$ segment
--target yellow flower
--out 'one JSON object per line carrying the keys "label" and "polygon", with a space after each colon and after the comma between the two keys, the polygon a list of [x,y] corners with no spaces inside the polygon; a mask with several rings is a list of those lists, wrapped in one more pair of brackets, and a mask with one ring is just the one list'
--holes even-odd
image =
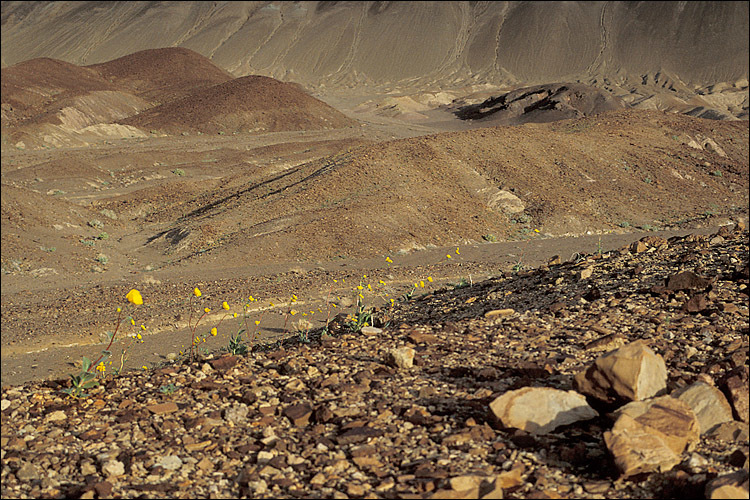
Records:
{"label": "yellow flower", "polygon": [[230,307],[226,301],[225,300],[222,304],[222,308],[229,311]]}
{"label": "yellow flower", "polygon": [[139,332],[136,336],[136,337],[138,340],[142,340],[142,336]]}
{"label": "yellow flower", "polygon": [[364,297],[361,293],[357,295],[359,296],[359,297],[363,299],[364,299]]}
{"label": "yellow flower", "polygon": [[296,295],[292,294],[292,301],[296,302],[298,299]]}
{"label": "yellow flower", "polygon": [[367,287],[369,290],[372,290],[372,288],[370,284],[368,284]]}
{"label": "yellow flower", "polygon": [[386,281],[385,283],[382,279],[378,281],[380,282],[379,283],[382,285],[386,285]]}
{"label": "yellow flower", "polygon": [[275,306],[273,302],[269,302],[269,304],[272,308],[273,307]]}
{"label": "yellow flower", "polygon": [[133,325],[134,327],[135,323],[135,322],[133,318],[130,319],[131,325]]}
{"label": "yellow flower", "polygon": [[425,286],[424,280],[423,282],[421,279],[419,283],[420,287],[424,288]]}
{"label": "yellow flower", "polygon": [[363,287],[360,285],[358,285],[357,288],[359,290],[363,290]]}
{"label": "yellow flower", "polygon": [[116,312],[118,312],[118,313],[122,311],[123,310],[119,307],[117,307]]}
{"label": "yellow flower", "polygon": [[215,327],[213,327],[210,332],[212,336],[216,336],[217,334],[217,328]]}
{"label": "yellow flower", "polygon": [[456,248],[456,253],[457,255],[460,254],[459,249],[459,247]]}
{"label": "yellow flower", "polygon": [[259,325],[260,323],[259,319],[258,321],[257,319],[255,322],[255,325]]}
{"label": "yellow flower", "polygon": [[541,231],[538,229],[534,229],[534,232],[538,233]]}
{"label": "yellow flower", "polygon": [[202,295],[200,290],[196,287],[193,292],[196,297],[200,297]]}
{"label": "yellow flower", "polygon": [[390,257],[386,257],[386,262],[391,263],[393,263],[392,259]]}
{"label": "yellow flower", "polygon": [[449,259],[450,259],[453,257],[449,254],[448,254],[445,256]]}
{"label": "yellow flower", "polygon": [[140,305],[143,304],[143,300],[141,295],[139,291],[135,289],[131,289],[126,296],[127,300],[132,303],[136,305]]}
{"label": "yellow flower", "polygon": [[428,282],[432,283],[433,282],[433,278],[430,276],[427,277]]}
{"label": "yellow flower", "polygon": [[208,313],[212,310],[210,308],[206,307],[205,309],[204,307],[204,312],[207,313]]}
{"label": "yellow flower", "polygon": [[236,313],[237,312],[233,313],[233,317],[235,318],[239,315]]}
{"label": "yellow flower", "polygon": [[252,302],[256,300],[251,294],[249,297],[250,302],[251,301]]}
{"label": "yellow flower", "polygon": [[146,330],[146,328],[144,324],[141,324],[140,326],[142,330]]}
{"label": "yellow flower", "polygon": [[106,368],[103,362],[100,362],[96,369],[100,372],[104,372],[106,369]]}
{"label": "yellow flower", "polygon": [[147,370],[149,368],[145,365],[143,365],[142,368],[143,370]]}

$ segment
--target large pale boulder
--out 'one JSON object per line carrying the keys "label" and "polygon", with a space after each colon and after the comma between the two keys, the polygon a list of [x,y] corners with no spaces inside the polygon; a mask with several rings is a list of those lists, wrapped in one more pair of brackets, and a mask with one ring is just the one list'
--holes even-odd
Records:
{"label": "large pale boulder", "polygon": [[724,394],[718,389],[702,381],[698,381],[688,386],[673,392],[672,396],[688,404],[692,409],[696,415],[700,424],[700,430],[701,434],[707,433],[720,423],[733,421],[732,409]]}
{"label": "large pale boulder", "polygon": [[653,352],[644,342],[639,340],[612,351],[600,357],[590,367],[576,375],[575,380],[577,390],[582,393],[606,402],[615,402],[619,400],[630,401],[643,400],[666,392],[667,373],[665,361],[661,356]]}
{"label": "large pale boulder", "polygon": [[573,391],[564,391],[552,388],[542,388],[527,387],[520,389],[506,392],[494,400],[490,405],[493,414],[504,427],[521,429],[534,434],[546,434],[561,426],[597,417],[598,413],[588,405],[584,396]]}
{"label": "large pale boulder", "polygon": [[626,477],[646,472],[669,470],[681,461],[680,456],[684,450],[692,450],[700,437],[698,420],[689,405],[670,396],[663,396],[647,401],[630,403],[617,411],[618,417],[612,429],[604,433],[605,443],[622,475]]}

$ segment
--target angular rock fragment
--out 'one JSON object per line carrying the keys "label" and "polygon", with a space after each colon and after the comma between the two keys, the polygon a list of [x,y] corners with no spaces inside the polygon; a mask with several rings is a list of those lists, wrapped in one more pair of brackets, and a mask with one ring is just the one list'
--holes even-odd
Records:
{"label": "angular rock fragment", "polygon": [[624,477],[629,477],[640,473],[669,470],[681,461],[680,454],[686,449],[690,450],[699,441],[699,425],[696,417],[691,408],[685,403],[669,396],[663,396],[647,402],[632,403],[623,408],[612,429],[604,433],[605,443],[613,457],[616,465]]}
{"label": "angular rock fragment", "polygon": [[606,402],[613,402],[617,400],[624,400],[629,401],[645,399],[663,393],[666,389],[667,373],[664,359],[659,355],[653,352],[644,342],[639,340],[612,351],[598,358],[591,366],[576,375],[575,380],[577,390],[582,393]]}
{"label": "angular rock fragment", "polygon": [[750,422],[749,379],[749,371],[748,366],[742,365],[732,370],[723,377],[719,382],[719,386],[728,397],[734,410],[736,417],[747,424]]}
{"label": "angular rock fragment", "polygon": [[301,403],[299,404],[293,405],[285,409],[283,413],[290,421],[294,425],[300,427],[306,426],[309,422],[310,418],[313,413],[312,407],[306,403]]}
{"label": "angular rock fragment", "polygon": [[389,365],[395,366],[401,369],[409,369],[413,367],[413,362],[416,351],[410,347],[403,347],[389,351],[386,361]]}
{"label": "angular rock fragment", "polygon": [[667,279],[666,286],[668,290],[673,291],[700,290],[705,290],[708,286],[712,284],[713,280],[700,276],[690,271],[684,271],[682,272],[671,276]]}
{"label": "angular rock fragment", "polygon": [[708,432],[716,426],[724,422],[732,421],[732,410],[726,398],[722,392],[716,388],[702,381],[698,381],[671,394],[671,396],[687,403],[692,409],[696,415],[700,424],[700,430],[701,434]]}
{"label": "angular rock fragment", "polygon": [[587,404],[585,397],[573,391],[564,391],[552,388],[541,388],[528,387],[507,392],[495,399],[490,405],[493,414],[504,427],[521,429],[534,434],[545,434],[551,432],[558,427],[598,416],[597,412]]}
{"label": "angular rock fragment", "polygon": [[731,499],[748,498],[750,493],[749,490],[748,471],[744,469],[736,472],[720,476],[712,480],[706,485],[705,492],[706,499]]}

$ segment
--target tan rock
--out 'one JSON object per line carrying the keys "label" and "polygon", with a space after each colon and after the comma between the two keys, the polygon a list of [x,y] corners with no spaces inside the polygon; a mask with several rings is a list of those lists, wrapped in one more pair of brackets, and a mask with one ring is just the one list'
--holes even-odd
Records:
{"label": "tan rock", "polygon": [[665,363],[662,357],[651,350],[644,342],[639,340],[612,351],[600,357],[584,371],[577,374],[575,378],[576,387],[578,391],[604,401],[611,402],[618,400],[641,400],[657,395],[666,391],[667,372]]}
{"label": "tan rock", "polygon": [[723,393],[715,387],[704,382],[699,381],[672,393],[672,396],[688,404],[696,415],[700,424],[700,433],[704,434],[719,424],[732,421],[732,409]]}
{"label": "tan rock", "polygon": [[741,498],[748,499],[750,495],[748,485],[748,471],[744,469],[736,472],[720,476],[712,480],[706,485],[705,493],[706,499],[739,499]]}
{"label": "tan rock", "polygon": [[750,436],[748,431],[748,427],[746,423],[737,421],[731,421],[729,422],[724,422],[713,427],[706,435],[729,443],[734,442],[747,442]]}
{"label": "tan rock", "polygon": [[598,416],[597,412],[587,404],[585,397],[573,391],[564,391],[552,388],[542,388],[528,387],[507,392],[495,399],[489,406],[497,419],[503,426],[521,429],[534,434],[544,434],[552,432],[555,428],[582,420],[587,420]]}
{"label": "tan rock", "polygon": [[626,477],[646,472],[669,470],[677,464],[683,451],[692,449],[699,439],[699,426],[697,418],[690,407],[685,403],[669,396],[664,396],[648,401],[631,403],[617,411],[618,417],[612,429],[604,434],[605,443],[622,475]]}
{"label": "tan rock", "polygon": [[389,351],[386,362],[401,369],[409,369],[413,367],[413,361],[416,351],[410,347],[403,347]]}
{"label": "tan rock", "polygon": [[173,402],[167,402],[163,403],[155,404],[147,407],[148,410],[155,414],[164,414],[173,412],[178,410],[177,404]]}
{"label": "tan rock", "polygon": [[485,319],[491,320],[510,316],[515,313],[514,309],[507,308],[505,309],[500,309],[487,311],[484,315]]}

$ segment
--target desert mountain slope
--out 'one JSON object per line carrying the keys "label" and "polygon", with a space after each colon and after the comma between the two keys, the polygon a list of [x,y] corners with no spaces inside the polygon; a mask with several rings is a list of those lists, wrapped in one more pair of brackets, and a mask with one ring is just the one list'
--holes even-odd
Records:
{"label": "desert mountain slope", "polygon": [[204,89],[199,90],[185,97],[171,101],[120,121],[120,123],[146,130],[154,129],[171,133],[178,133],[187,131],[207,133],[228,132],[272,132],[286,130],[316,130],[324,128],[337,128],[357,125],[356,121],[348,118],[338,111],[321,101],[310,96],[296,85],[261,76],[246,76]]}
{"label": "desert mountain slope", "polygon": [[627,2],[234,2],[216,4],[196,2],[184,5],[167,2],[102,4],[98,2],[3,2],[2,15],[2,61],[4,66],[35,57],[52,57],[78,64],[95,64],[149,48],[182,46],[197,51],[237,75],[260,74],[307,83],[365,81],[384,83],[417,79],[423,82],[474,78],[480,80],[512,79],[529,83],[546,83],[572,75],[602,73],[611,77],[618,73],[634,78],[661,71],[672,73],[688,84],[739,80],[748,76],[748,2],[631,3]]}
{"label": "desert mountain slope", "polygon": [[577,82],[595,86],[642,108],[676,111],[711,118],[748,118],[748,2],[258,2],[192,3],[2,2],[2,65],[6,66],[35,57],[50,57],[82,65],[98,64],[142,50],[178,46],[195,51],[236,76],[261,75],[298,83],[323,95],[343,94],[363,100],[362,95],[388,93],[390,97],[451,90],[460,97],[488,88],[504,90],[553,82]]}

